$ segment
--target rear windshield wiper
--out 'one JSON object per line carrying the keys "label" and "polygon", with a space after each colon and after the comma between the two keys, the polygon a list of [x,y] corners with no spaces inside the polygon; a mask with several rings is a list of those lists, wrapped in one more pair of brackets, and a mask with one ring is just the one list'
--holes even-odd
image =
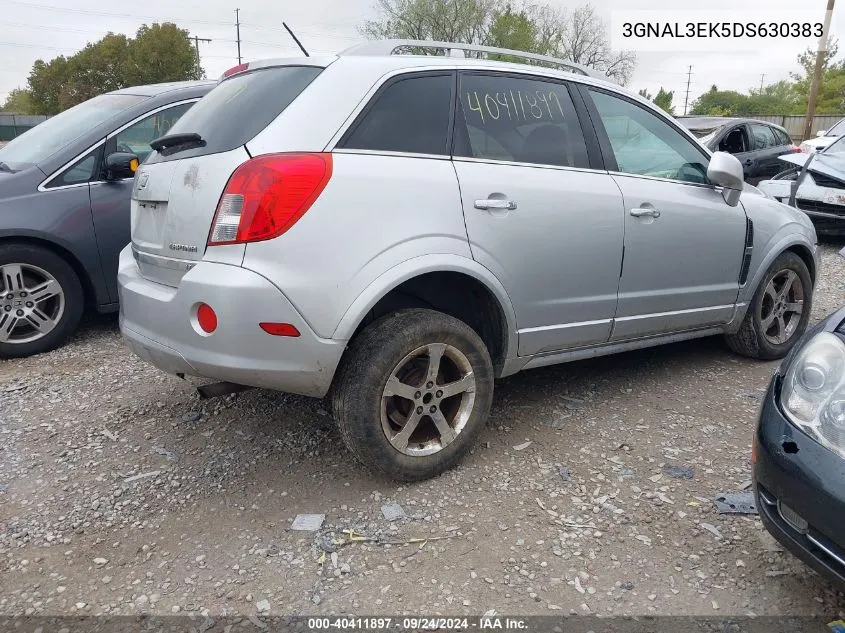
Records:
{"label": "rear windshield wiper", "polygon": [[164,136],[154,140],[149,144],[153,150],[168,154],[184,150],[195,147],[201,147],[206,145],[206,141],[197,133],[178,133]]}

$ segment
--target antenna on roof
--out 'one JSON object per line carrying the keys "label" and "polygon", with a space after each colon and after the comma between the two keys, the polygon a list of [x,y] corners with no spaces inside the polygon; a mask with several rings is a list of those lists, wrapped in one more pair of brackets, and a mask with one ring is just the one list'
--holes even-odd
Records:
{"label": "antenna on roof", "polygon": [[283,23],[284,27],[304,54],[307,58],[310,55],[293,32],[284,21]]}

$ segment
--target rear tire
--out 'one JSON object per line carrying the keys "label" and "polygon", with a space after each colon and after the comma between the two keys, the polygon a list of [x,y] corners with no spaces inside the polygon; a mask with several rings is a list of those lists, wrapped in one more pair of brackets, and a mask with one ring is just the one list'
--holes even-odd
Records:
{"label": "rear tire", "polygon": [[0,358],[18,358],[46,352],[59,347],[78,327],[84,309],[84,295],[81,283],[73,268],[60,256],[42,247],[26,244],[5,244],[0,247]]}
{"label": "rear tire", "polygon": [[[762,360],[782,359],[791,349],[807,328],[812,307],[813,284],[809,271],[803,260],[793,252],[783,252],[770,266],[755,293],[739,331],[725,337],[729,347],[738,354]],[[800,313],[795,312],[800,304]]]}
{"label": "rear tire", "polygon": [[453,467],[465,456],[486,424],[493,395],[494,374],[488,350],[476,332],[462,321],[434,310],[408,309],[390,314],[371,324],[351,343],[336,377],[331,396],[333,412],[345,444],[360,461],[374,471],[402,481],[415,481],[433,477]]}

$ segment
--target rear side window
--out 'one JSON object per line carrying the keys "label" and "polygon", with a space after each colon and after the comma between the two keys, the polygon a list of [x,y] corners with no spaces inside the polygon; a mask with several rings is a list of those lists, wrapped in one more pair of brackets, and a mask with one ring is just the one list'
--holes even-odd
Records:
{"label": "rear side window", "polygon": [[321,72],[322,68],[299,66],[287,66],[260,69],[231,77],[223,81],[192,107],[168,130],[167,134],[188,133],[198,133],[205,142],[203,147],[195,147],[166,156],[156,151],[151,155],[148,162],[154,163],[174,159],[181,159],[229,151],[246,144],[283,112]]}
{"label": "rear side window", "polygon": [[587,148],[576,112],[568,90],[565,84],[532,78],[522,78],[509,75],[472,75],[462,76],[459,97],[459,111],[455,132],[455,155],[483,159],[571,167],[589,168]]}
{"label": "rear side window", "polygon": [[371,102],[338,145],[339,148],[436,155],[449,155],[448,146],[454,76],[450,73],[403,77],[390,83],[376,94]]}
{"label": "rear side window", "polygon": [[772,128],[766,125],[760,124],[751,124],[749,125],[753,139],[753,145],[755,150],[759,150],[771,148],[780,144],[775,139]]}

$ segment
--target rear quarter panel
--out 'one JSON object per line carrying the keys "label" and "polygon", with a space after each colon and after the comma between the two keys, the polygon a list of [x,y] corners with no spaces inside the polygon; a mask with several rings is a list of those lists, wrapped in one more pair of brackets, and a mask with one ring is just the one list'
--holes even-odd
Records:
{"label": "rear quarter panel", "polygon": [[451,160],[336,152],[333,156],[333,175],[328,185],[312,208],[288,231],[277,239],[247,245],[243,265],[275,283],[319,336],[329,338],[334,335],[342,318],[359,296],[384,273],[408,260],[432,254],[453,255],[472,261],[466,233],[457,178]]}

